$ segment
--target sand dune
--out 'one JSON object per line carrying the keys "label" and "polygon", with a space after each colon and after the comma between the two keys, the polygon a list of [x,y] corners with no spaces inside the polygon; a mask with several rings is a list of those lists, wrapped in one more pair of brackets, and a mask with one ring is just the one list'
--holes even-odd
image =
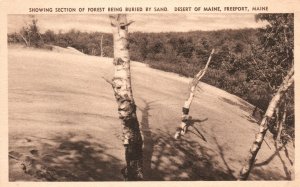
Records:
{"label": "sand dune", "polygon": [[[112,59],[60,52],[29,49],[19,49],[9,48],[8,58],[9,98],[9,127],[10,181],[28,180],[35,181],[53,180],[58,181],[111,181],[122,180],[121,169],[124,165],[124,152],[121,140],[121,127],[117,112],[117,107],[111,86],[102,77],[111,79],[113,74]],[[249,118],[253,106],[239,98],[215,87],[201,83],[191,108],[194,126],[181,140],[174,141],[173,137],[176,127],[180,121],[182,105],[186,97],[189,79],[174,74],[152,69],[141,63],[132,62],[133,92],[138,108],[138,118],[141,124],[144,140],[144,163],[146,180],[235,180],[259,126]],[[269,135],[267,141],[269,148],[265,142],[257,157],[256,165],[250,176],[250,180],[284,180],[293,179],[294,148],[291,144],[280,148],[277,152]]]}
{"label": "sand dune", "polygon": [[85,54],[72,47],[67,47],[65,48],[57,46],[51,45],[50,47],[52,51],[67,54],[65,53],[70,54],[85,55]]}

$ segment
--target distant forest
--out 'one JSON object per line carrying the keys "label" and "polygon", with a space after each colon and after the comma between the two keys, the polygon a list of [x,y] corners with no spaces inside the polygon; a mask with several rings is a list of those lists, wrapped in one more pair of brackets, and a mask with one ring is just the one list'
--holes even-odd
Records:
{"label": "distant forest", "polygon": [[[204,67],[213,47],[215,50],[209,69],[201,81],[222,89],[240,97],[261,109],[265,111],[274,92],[281,83],[284,76],[290,67],[293,60],[293,55],[289,55],[293,49],[294,32],[292,27],[288,30],[281,30],[281,25],[273,25],[271,18],[264,18],[262,15],[259,19],[264,19],[272,23],[266,28],[230,30],[204,31],[181,32],[151,33],[134,32],[129,34],[129,48],[131,60],[146,63],[151,67],[165,71],[177,73],[182,76],[193,77],[200,69]],[[20,43],[28,45],[28,39],[30,42],[30,46],[34,47],[51,49],[51,45],[63,47],[71,46],[84,53],[90,55],[101,56],[101,39],[103,35],[103,56],[108,57],[113,57],[113,41],[112,34],[96,32],[90,33],[71,30],[66,33],[58,33],[48,30],[44,33],[39,33],[38,24],[37,20],[33,20],[29,27],[25,27],[18,33],[12,33],[8,35],[8,43]],[[287,95],[289,98],[287,124],[290,130],[294,130],[294,90],[292,88]],[[282,22],[286,24],[293,24],[289,14],[285,14]],[[283,46],[281,40],[287,40],[293,46]],[[271,28],[277,26],[278,30],[275,32]],[[285,37],[280,34],[285,31]],[[27,37],[27,42],[23,39]]]}

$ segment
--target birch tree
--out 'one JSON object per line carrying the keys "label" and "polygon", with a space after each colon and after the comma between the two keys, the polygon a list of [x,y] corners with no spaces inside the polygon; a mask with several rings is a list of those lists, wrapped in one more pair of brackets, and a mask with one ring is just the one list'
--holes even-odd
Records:
{"label": "birch tree", "polygon": [[270,102],[265,114],[261,122],[260,121],[259,131],[257,134],[254,142],[250,149],[249,154],[243,167],[240,172],[239,180],[246,180],[248,177],[250,173],[252,167],[255,161],[256,156],[259,150],[260,149],[266,133],[268,129],[268,124],[274,113],[280,102],[283,98],[289,87],[293,84],[294,80],[294,69],[292,66],[292,68],[289,72],[284,79],[282,83]]}
{"label": "birch tree", "polygon": [[41,47],[43,44],[44,43],[43,40],[42,36],[41,36],[39,28],[37,24],[38,20],[33,16],[29,16],[33,18],[29,24],[25,23],[27,25],[23,27],[22,28],[18,34],[19,34],[27,47],[33,46],[34,47]]}
{"label": "birch tree", "polygon": [[103,33],[101,36],[100,49],[101,53],[101,57],[103,57],[104,56],[103,52],[104,54],[103,47]]}
{"label": "birch tree", "polygon": [[184,103],[182,110],[182,119],[180,124],[176,131],[174,138],[177,139],[178,139],[183,135],[186,133],[187,129],[189,124],[188,123],[190,118],[189,113],[190,107],[192,103],[194,96],[196,88],[201,79],[205,74],[207,70],[213,54],[214,53],[214,49],[213,49],[210,55],[206,64],[205,68],[200,70],[195,76],[193,80],[191,81],[189,91],[190,91],[187,99]]}
{"label": "birch tree", "polygon": [[128,26],[132,23],[127,21],[126,15],[122,14],[115,14],[109,16],[111,23],[113,33],[114,51],[114,58],[113,62],[114,66],[114,76],[112,81],[112,85],[118,106],[118,111],[119,117],[122,121],[123,135],[123,142],[125,150],[126,167],[122,170],[125,180],[131,181],[143,179],[142,162],[143,154],[142,150],[143,142],[136,113],[136,107],[133,96],[131,85],[130,60],[128,48]]}

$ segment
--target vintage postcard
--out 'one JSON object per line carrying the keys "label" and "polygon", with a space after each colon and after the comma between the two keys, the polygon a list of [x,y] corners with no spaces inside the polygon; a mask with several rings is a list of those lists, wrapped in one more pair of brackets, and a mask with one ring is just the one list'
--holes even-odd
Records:
{"label": "vintage postcard", "polygon": [[297,150],[299,129],[296,124],[299,120],[298,81],[299,57],[298,50],[299,10],[297,0],[281,1],[272,0],[250,1],[116,1],[28,1],[13,0],[1,2],[1,145],[1,186],[66,186],[81,185],[85,186],[106,185],[155,185],[159,182],[168,181],[167,185],[232,186],[251,186],[256,185],[299,186],[299,154]]}

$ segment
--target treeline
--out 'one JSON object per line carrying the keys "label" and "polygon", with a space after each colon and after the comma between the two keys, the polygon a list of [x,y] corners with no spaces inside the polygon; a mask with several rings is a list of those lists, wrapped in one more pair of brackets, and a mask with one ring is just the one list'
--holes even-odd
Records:
{"label": "treeline", "polygon": [[[265,110],[269,102],[276,87],[281,83],[283,75],[285,74],[290,66],[278,63],[269,67],[268,61],[272,61],[265,50],[273,45],[277,46],[278,42],[269,37],[269,41],[268,46],[263,46],[266,38],[264,29],[242,29],[238,30],[199,31],[185,32],[153,33],[145,33],[137,32],[129,34],[129,49],[132,60],[147,63],[150,67],[166,71],[177,73],[183,76],[192,77],[204,66],[213,47],[215,51],[210,68],[203,80],[207,83],[225,90],[246,100],[261,109]],[[35,42],[31,40],[33,47],[43,47],[51,45],[56,45],[62,47],[71,46],[86,54],[100,56],[101,54],[101,39],[103,36],[102,46],[103,52],[103,56],[109,57],[113,57],[113,39],[111,34],[96,32],[90,33],[74,30],[64,33],[57,33],[49,30],[44,33],[38,33],[39,37],[35,37]],[[289,129],[294,128],[294,110],[293,89],[287,94],[292,98],[289,104],[287,121],[290,127]],[[24,43],[25,29],[19,33],[12,33],[8,35],[8,43]]]}
{"label": "treeline", "polygon": [[[193,77],[205,64],[212,48],[216,48],[216,51],[209,71],[204,79],[205,82],[226,90],[247,100],[263,109],[266,107],[259,102],[254,102],[258,99],[247,95],[249,87],[245,84],[251,80],[247,76],[247,67],[249,63],[245,57],[249,56],[250,52],[250,46],[248,42],[257,43],[256,34],[258,30],[250,29],[244,29],[242,30],[201,31],[176,33],[172,32],[168,33],[144,33],[138,32],[129,34],[129,49],[132,60],[146,63],[154,68],[177,73],[184,76]],[[103,44],[102,44],[104,56],[113,57],[113,40],[111,34],[97,32],[89,33],[72,30],[66,33],[55,33],[48,29],[45,33],[41,33],[38,37],[31,39],[31,47],[48,48],[49,45],[56,45],[62,47],[66,47],[71,46],[86,54],[100,56],[101,54],[101,49],[100,42],[103,35]],[[25,43],[20,33],[12,33],[8,35],[8,43]]]}
{"label": "treeline", "polygon": [[[259,30],[251,29],[243,29],[241,30],[200,31],[176,33],[172,32],[168,33],[144,33],[138,32],[129,34],[129,49],[132,60],[147,63],[150,67],[166,71],[177,73],[183,76],[192,77],[204,66],[212,49],[215,48],[215,53],[209,70],[202,81],[225,90],[246,100],[262,109],[266,108],[269,98],[261,98],[269,92],[266,83],[262,82],[256,83],[254,89],[253,81],[251,75],[251,65],[249,57],[251,52],[251,44],[258,45],[259,42],[256,36]],[[66,33],[57,33],[49,30],[39,36],[42,37],[31,45],[35,47],[45,47],[45,45],[56,45],[62,47],[66,47],[71,46],[86,54],[100,56],[101,50],[100,41],[103,34],[103,48],[104,56],[113,57],[113,39],[111,34],[97,32],[89,33],[72,30]],[[25,43],[19,33],[11,33],[8,38],[10,43]]]}
{"label": "treeline", "polygon": [[[26,30],[22,29],[20,33],[15,32],[15,33],[8,34],[8,43],[19,43],[24,44],[30,47],[44,48],[51,49],[51,46],[69,47],[73,47],[82,52],[89,55],[100,56],[101,54],[101,38],[103,37],[102,45],[103,47],[103,56],[112,57],[113,53],[113,43],[111,34],[95,32],[93,33],[82,32],[73,29],[66,33],[61,33],[63,32],[56,33],[51,30],[48,30],[44,33],[39,33],[37,36],[39,37],[32,37],[32,31],[28,31],[28,35]],[[26,44],[24,37],[28,37],[27,41],[31,42]]]}

